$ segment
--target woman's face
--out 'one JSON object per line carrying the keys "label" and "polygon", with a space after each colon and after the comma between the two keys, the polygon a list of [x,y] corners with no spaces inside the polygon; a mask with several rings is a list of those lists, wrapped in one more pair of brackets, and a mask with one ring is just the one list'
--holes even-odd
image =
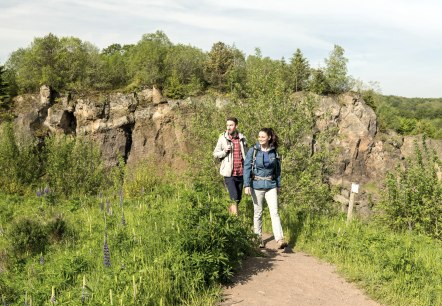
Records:
{"label": "woman's face", "polygon": [[271,138],[268,134],[263,131],[260,131],[258,135],[258,140],[261,146],[268,146],[269,144],[269,142]]}

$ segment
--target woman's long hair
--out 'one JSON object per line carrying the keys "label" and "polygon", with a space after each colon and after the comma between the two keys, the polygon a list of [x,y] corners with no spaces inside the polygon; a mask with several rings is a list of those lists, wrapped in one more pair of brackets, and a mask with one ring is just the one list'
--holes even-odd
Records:
{"label": "woman's long hair", "polygon": [[267,135],[271,137],[269,144],[275,148],[276,149],[278,148],[279,144],[279,139],[278,137],[272,128],[261,128],[259,132],[263,132],[267,134]]}

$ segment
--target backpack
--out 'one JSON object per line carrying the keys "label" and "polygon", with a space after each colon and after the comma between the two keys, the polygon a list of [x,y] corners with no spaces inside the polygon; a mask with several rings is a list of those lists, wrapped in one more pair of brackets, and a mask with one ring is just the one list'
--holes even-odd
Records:
{"label": "backpack", "polygon": [[[251,180],[253,180],[255,175],[254,172],[255,163],[256,159],[256,156],[258,149],[255,144],[253,147],[253,154],[251,164]],[[273,180],[276,176],[277,168],[280,163],[280,157],[275,147],[275,159],[277,159],[277,162],[275,162],[274,167],[273,176]]]}

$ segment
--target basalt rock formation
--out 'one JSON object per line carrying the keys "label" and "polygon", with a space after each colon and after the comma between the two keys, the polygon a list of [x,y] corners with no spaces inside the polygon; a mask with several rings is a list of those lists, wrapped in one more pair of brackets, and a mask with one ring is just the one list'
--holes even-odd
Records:
{"label": "basalt rock formation", "polygon": [[[16,129],[21,130],[22,134],[42,137],[50,133],[60,133],[88,137],[100,145],[106,165],[116,165],[120,156],[130,165],[147,158],[154,158],[167,163],[177,169],[182,169],[185,165],[182,156],[190,151],[189,141],[186,137],[186,125],[191,115],[182,110],[189,100],[174,101],[165,99],[157,88],[146,89],[136,93],[106,93],[82,95],[56,95],[46,86],[42,86],[39,95],[23,95],[15,98]],[[338,96],[318,97],[318,106],[315,111],[316,125],[308,139],[312,148],[312,154],[326,147],[338,151],[334,172],[328,179],[331,184],[339,187],[340,192],[335,196],[335,200],[341,203],[344,210],[348,202],[352,181],[361,185],[360,191],[356,197],[356,208],[363,214],[370,213],[370,202],[375,201],[386,173],[406,157],[412,155],[416,137],[409,136],[403,137],[392,132],[380,133],[377,124],[376,114],[358,94],[348,93]],[[318,141],[317,135],[330,130],[334,136],[325,143]],[[429,140],[429,144],[442,154],[442,141]],[[216,106],[221,108],[230,101],[225,99],[217,99]]]}

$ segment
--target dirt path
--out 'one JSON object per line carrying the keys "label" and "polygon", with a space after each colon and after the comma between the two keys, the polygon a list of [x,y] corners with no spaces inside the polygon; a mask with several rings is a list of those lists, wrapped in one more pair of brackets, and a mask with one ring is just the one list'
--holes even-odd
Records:
{"label": "dirt path", "polygon": [[278,250],[272,237],[266,236],[266,249],[262,251],[266,257],[256,257],[250,258],[245,261],[242,269],[236,277],[233,286],[226,288],[223,294],[224,301],[219,304],[223,306],[232,305],[295,305],[299,306],[310,305],[355,306],[375,306],[380,304],[371,300],[352,284],[347,282],[335,272],[334,267],[305,254],[292,250],[288,247],[284,251]]}

